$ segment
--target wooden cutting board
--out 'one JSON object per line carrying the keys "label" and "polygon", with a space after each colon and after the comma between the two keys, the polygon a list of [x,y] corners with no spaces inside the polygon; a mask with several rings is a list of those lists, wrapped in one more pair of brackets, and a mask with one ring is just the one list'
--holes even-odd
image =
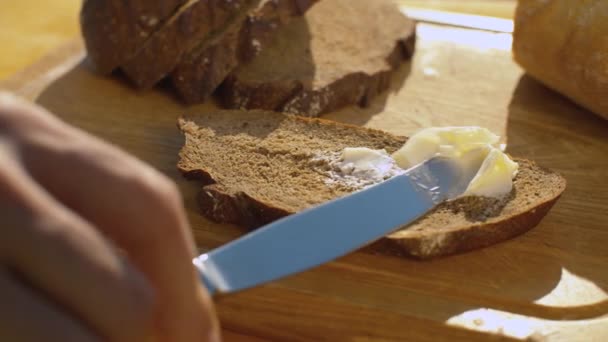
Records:
{"label": "wooden cutting board", "polygon": [[[510,53],[511,35],[420,23],[416,58],[395,77],[392,89],[366,109],[350,108],[330,114],[326,118],[382,129],[395,133],[407,135],[422,127],[442,125],[481,125],[503,134],[513,155],[532,159],[563,174],[568,179],[568,188],[562,198],[537,228],[522,236],[499,245],[461,255],[425,262],[363,252],[357,252],[307,272],[255,289],[217,299],[216,304],[227,340],[351,341],[390,340],[434,341],[441,340],[485,341],[492,332],[497,340],[530,338],[550,341],[601,340],[608,335],[608,122],[582,109],[528,77],[512,62]],[[217,247],[244,233],[240,228],[214,224],[198,215],[194,198],[198,185],[182,179],[176,170],[177,153],[183,141],[176,127],[178,115],[212,109],[213,105],[184,107],[160,89],[144,93],[136,92],[116,78],[104,78],[92,74],[83,60],[84,53],[81,41],[73,41],[0,86],[33,99],[67,121],[108,140],[150,163],[174,179],[182,189],[197,242],[202,249]]]}

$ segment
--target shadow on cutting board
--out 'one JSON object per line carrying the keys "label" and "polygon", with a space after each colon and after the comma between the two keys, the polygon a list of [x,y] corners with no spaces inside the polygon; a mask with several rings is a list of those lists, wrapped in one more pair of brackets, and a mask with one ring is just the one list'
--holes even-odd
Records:
{"label": "shadow on cutting board", "polygon": [[346,107],[330,113],[324,114],[321,118],[345,123],[354,125],[363,126],[373,118],[374,116],[384,112],[389,96],[396,94],[401,91],[412,71],[412,60],[407,60],[392,75],[389,89],[379,94],[371,101],[367,107],[351,106]]}
{"label": "shadow on cutting board", "polygon": [[134,91],[127,83],[114,77],[101,77],[92,73],[85,62],[83,61],[74,68],[48,86],[38,97],[37,102],[66,121],[116,145],[150,164],[176,182],[184,196],[188,214],[198,241],[202,247],[209,248],[215,247],[227,242],[242,234],[242,230],[233,227],[215,224],[205,219],[199,214],[195,200],[198,190],[195,184],[184,179],[176,168],[179,150],[183,143],[183,138],[177,127],[177,118],[185,114],[212,110],[216,108],[212,103],[187,107],[159,89],[155,89],[142,93]]}
{"label": "shadow on cutting board", "polygon": [[[362,252],[352,254],[309,272],[287,278],[274,285],[338,300],[343,300],[375,310],[389,311],[443,322],[453,316],[477,308],[490,308],[549,319],[579,319],[598,316],[608,312],[608,302],[568,308],[551,308],[534,302],[552,292],[559,284],[564,269],[591,281],[604,291],[608,291],[608,274],[605,270],[608,251],[602,243],[607,241],[605,225],[608,220],[593,222],[585,219],[583,206],[577,205],[597,192],[592,182],[578,184],[586,173],[591,180],[608,180],[606,160],[587,160],[585,165],[572,165],[573,156],[599,150],[608,151],[606,122],[596,119],[525,77],[519,83],[510,106],[509,135],[512,153],[537,160],[540,164],[562,172],[570,181],[568,191],[540,226],[519,238],[485,249],[465,254],[425,262]],[[205,247],[216,247],[240,235],[245,231],[230,226],[213,224],[197,214],[195,198],[198,188],[183,179],[176,169],[177,154],[184,140],[176,127],[176,119],[181,115],[215,108],[211,103],[187,108],[158,90],[138,94],[117,79],[94,76],[82,63],[49,86],[39,97],[38,102],[68,122],[110,141],[151,164],[177,182],[185,197],[185,201],[198,243]],[[576,140],[577,130],[584,130],[589,138]],[[540,104],[533,99],[540,96],[546,97]],[[406,80],[409,70],[404,70],[401,81]],[[567,136],[569,141],[560,139],[560,135]],[[608,193],[603,182],[600,189]],[[374,115],[374,109],[369,108],[369,115]],[[592,171],[580,171],[583,166]]]}
{"label": "shadow on cutting board", "polygon": [[[513,299],[531,299],[528,306],[506,302],[489,308],[554,320],[575,320],[601,317],[608,313],[608,248],[608,183],[608,122],[572,102],[538,82],[528,75],[523,75],[518,81],[508,108],[509,112],[507,126],[508,152],[515,156],[530,159],[563,175],[568,183],[566,191],[555,206],[537,227],[520,237],[487,249],[458,257],[484,259],[483,263],[499,258],[509,269],[503,269],[499,266],[484,273],[489,280],[501,284],[497,289]],[[467,274],[474,274],[479,271],[469,269]],[[471,259],[464,264],[476,264]]]}
{"label": "shadow on cutting board", "polygon": [[608,251],[606,247],[608,237],[608,121],[578,106],[559,94],[545,87],[528,75],[524,75],[519,81],[509,108],[508,134],[509,152],[515,155],[534,160],[540,165],[554,170],[562,174],[568,182],[565,192],[554,208],[537,229],[529,233],[546,246],[542,250],[551,256],[553,262],[572,273],[589,281],[604,293],[605,300],[600,304],[602,313],[608,313],[608,271]]}

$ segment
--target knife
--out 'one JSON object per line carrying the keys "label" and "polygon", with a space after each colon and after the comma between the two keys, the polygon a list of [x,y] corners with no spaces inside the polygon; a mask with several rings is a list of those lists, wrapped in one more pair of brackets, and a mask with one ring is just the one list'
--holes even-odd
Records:
{"label": "knife", "polygon": [[406,171],[402,174],[373,186],[276,221],[223,246],[195,258],[193,262],[199,273],[202,281],[211,294],[224,294],[246,289],[297,273],[333,260],[376,240],[416,220],[444,201],[458,197],[465,191],[473,176],[452,159],[441,157],[435,157]]}

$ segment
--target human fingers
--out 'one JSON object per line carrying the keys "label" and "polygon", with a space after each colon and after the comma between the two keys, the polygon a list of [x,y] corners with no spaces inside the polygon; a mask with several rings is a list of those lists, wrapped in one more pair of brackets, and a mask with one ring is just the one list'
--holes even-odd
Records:
{"label": "human fingers", "polygon": [[174,341],[187,341],[212,340],[217,338],[217,324],[210,299],[202,289],[191,262],[194,252],[194,246],[179,194],[174,184],[147,165],[83,132],[68,126],[36,107],[20,104],[21,116],[27,118],[28,129],[19,128],[22,145],[21,155],[28,172],[54,196],[67,206],[91,222],[125,251],[136,266],[143,271],[155,288],[157,304],[156,312],[158,329],[161,340]]}
{"label": "human fingers", "polygon": [[[16,295],[14,300],[23,301],[23,310],[29,309],[41,318],[47,313],[49,319],[56,319],[65,325],[78,325],[81,331],[74,331],[78,335],[91,331],[101,338],[112,341],[135,341],[150,334],[152,326],[152,289],[143,276],[92,226],[56,201],[37,184],[9,157],[0,150],[0,161],[3,166],[0,170],[0,213],[3,237],[0,243],[0,258],[2,270],[10,270],[11,274],[17,276],[20,282],[5,279],[4,285]],[[27,284],[20,290],[15,288],[20,284]],[[1,311],[7,310],[4,306]]]}

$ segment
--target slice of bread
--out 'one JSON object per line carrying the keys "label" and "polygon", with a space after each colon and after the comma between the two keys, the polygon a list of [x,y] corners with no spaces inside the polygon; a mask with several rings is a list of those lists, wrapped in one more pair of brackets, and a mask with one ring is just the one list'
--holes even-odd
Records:
{"label": "slice of bread", "polygon": [[[196,117],[179,119],[179,126],[185,136],[185,144],[181,151],[178,167],[186,177],[200,181],[203,185],[199,197],[200,209],[205,216],[215,221],[255,228],[280,218],[360,189],[362,185],[355,182],[344,182],[332,176],[330,161],[338,157],[345,147],[365,147],[393,152],[405,143],[406,138],[394,136],[384,132],[317,119],[311,119],[263,111],[214,111]],[[535,227],[565,190],[566,180],[554,172],[542,168],[527,160],[516,159],[521,168],[514,182],[514,190],[502,199],[467,197],[444,203],[418,221],[390,235],[378,242],[383,248],[396,250],[420,258],[428,258],[461,252],[490,245],[513,237]]]}
{"label": "slice of bread", "polygon": [[270,47],[265,49],[249,64],[238,68],[219,89],[219,95],[224,106],[229,108],[273,110],[309,116],[315,116],[351,104],[365,105],[375,96],[389,87],[390,77],[397,67],[412,56],[415,43],[415,23],[403,15],[396,4],[389,0],[323,0],[311,8],[303,18],[295,20],[276,34]]}
{"label": "slice of bread", "polygon": [[122,69],[138,88],[145,89],[152,87],[171,72],[180,61],[184,54],[199,46],[206,46],[214,41],[215,37],[221,36],[235,26],[240,26],[248,14],[262,0],[191,0],[181,7],[166,24],[147,40],[142,49],[132,58],[122,65]]}
{"label": "slice of bread", "polygon": [[204,45],[187,53],[172,73],[171,80],[178,94],[185,102],[190,104],[205,101],[238,65],[249,62],[265,47],[275,32],[294,18],[303,15],[317,0],[264,0],[252,11],[251,11],[242,25],[236,25],[223,35],[217,37],[212,43]]}
{"label": "slice of bread", "polygon": [[168,0],[160,1],[138,0],[125,1],[121,0],[84,0],[81,12],[81,30],[88,50],[89,58],[96,70],[104,74],[109,73],[134,56],[150,36],[188,0]]}

